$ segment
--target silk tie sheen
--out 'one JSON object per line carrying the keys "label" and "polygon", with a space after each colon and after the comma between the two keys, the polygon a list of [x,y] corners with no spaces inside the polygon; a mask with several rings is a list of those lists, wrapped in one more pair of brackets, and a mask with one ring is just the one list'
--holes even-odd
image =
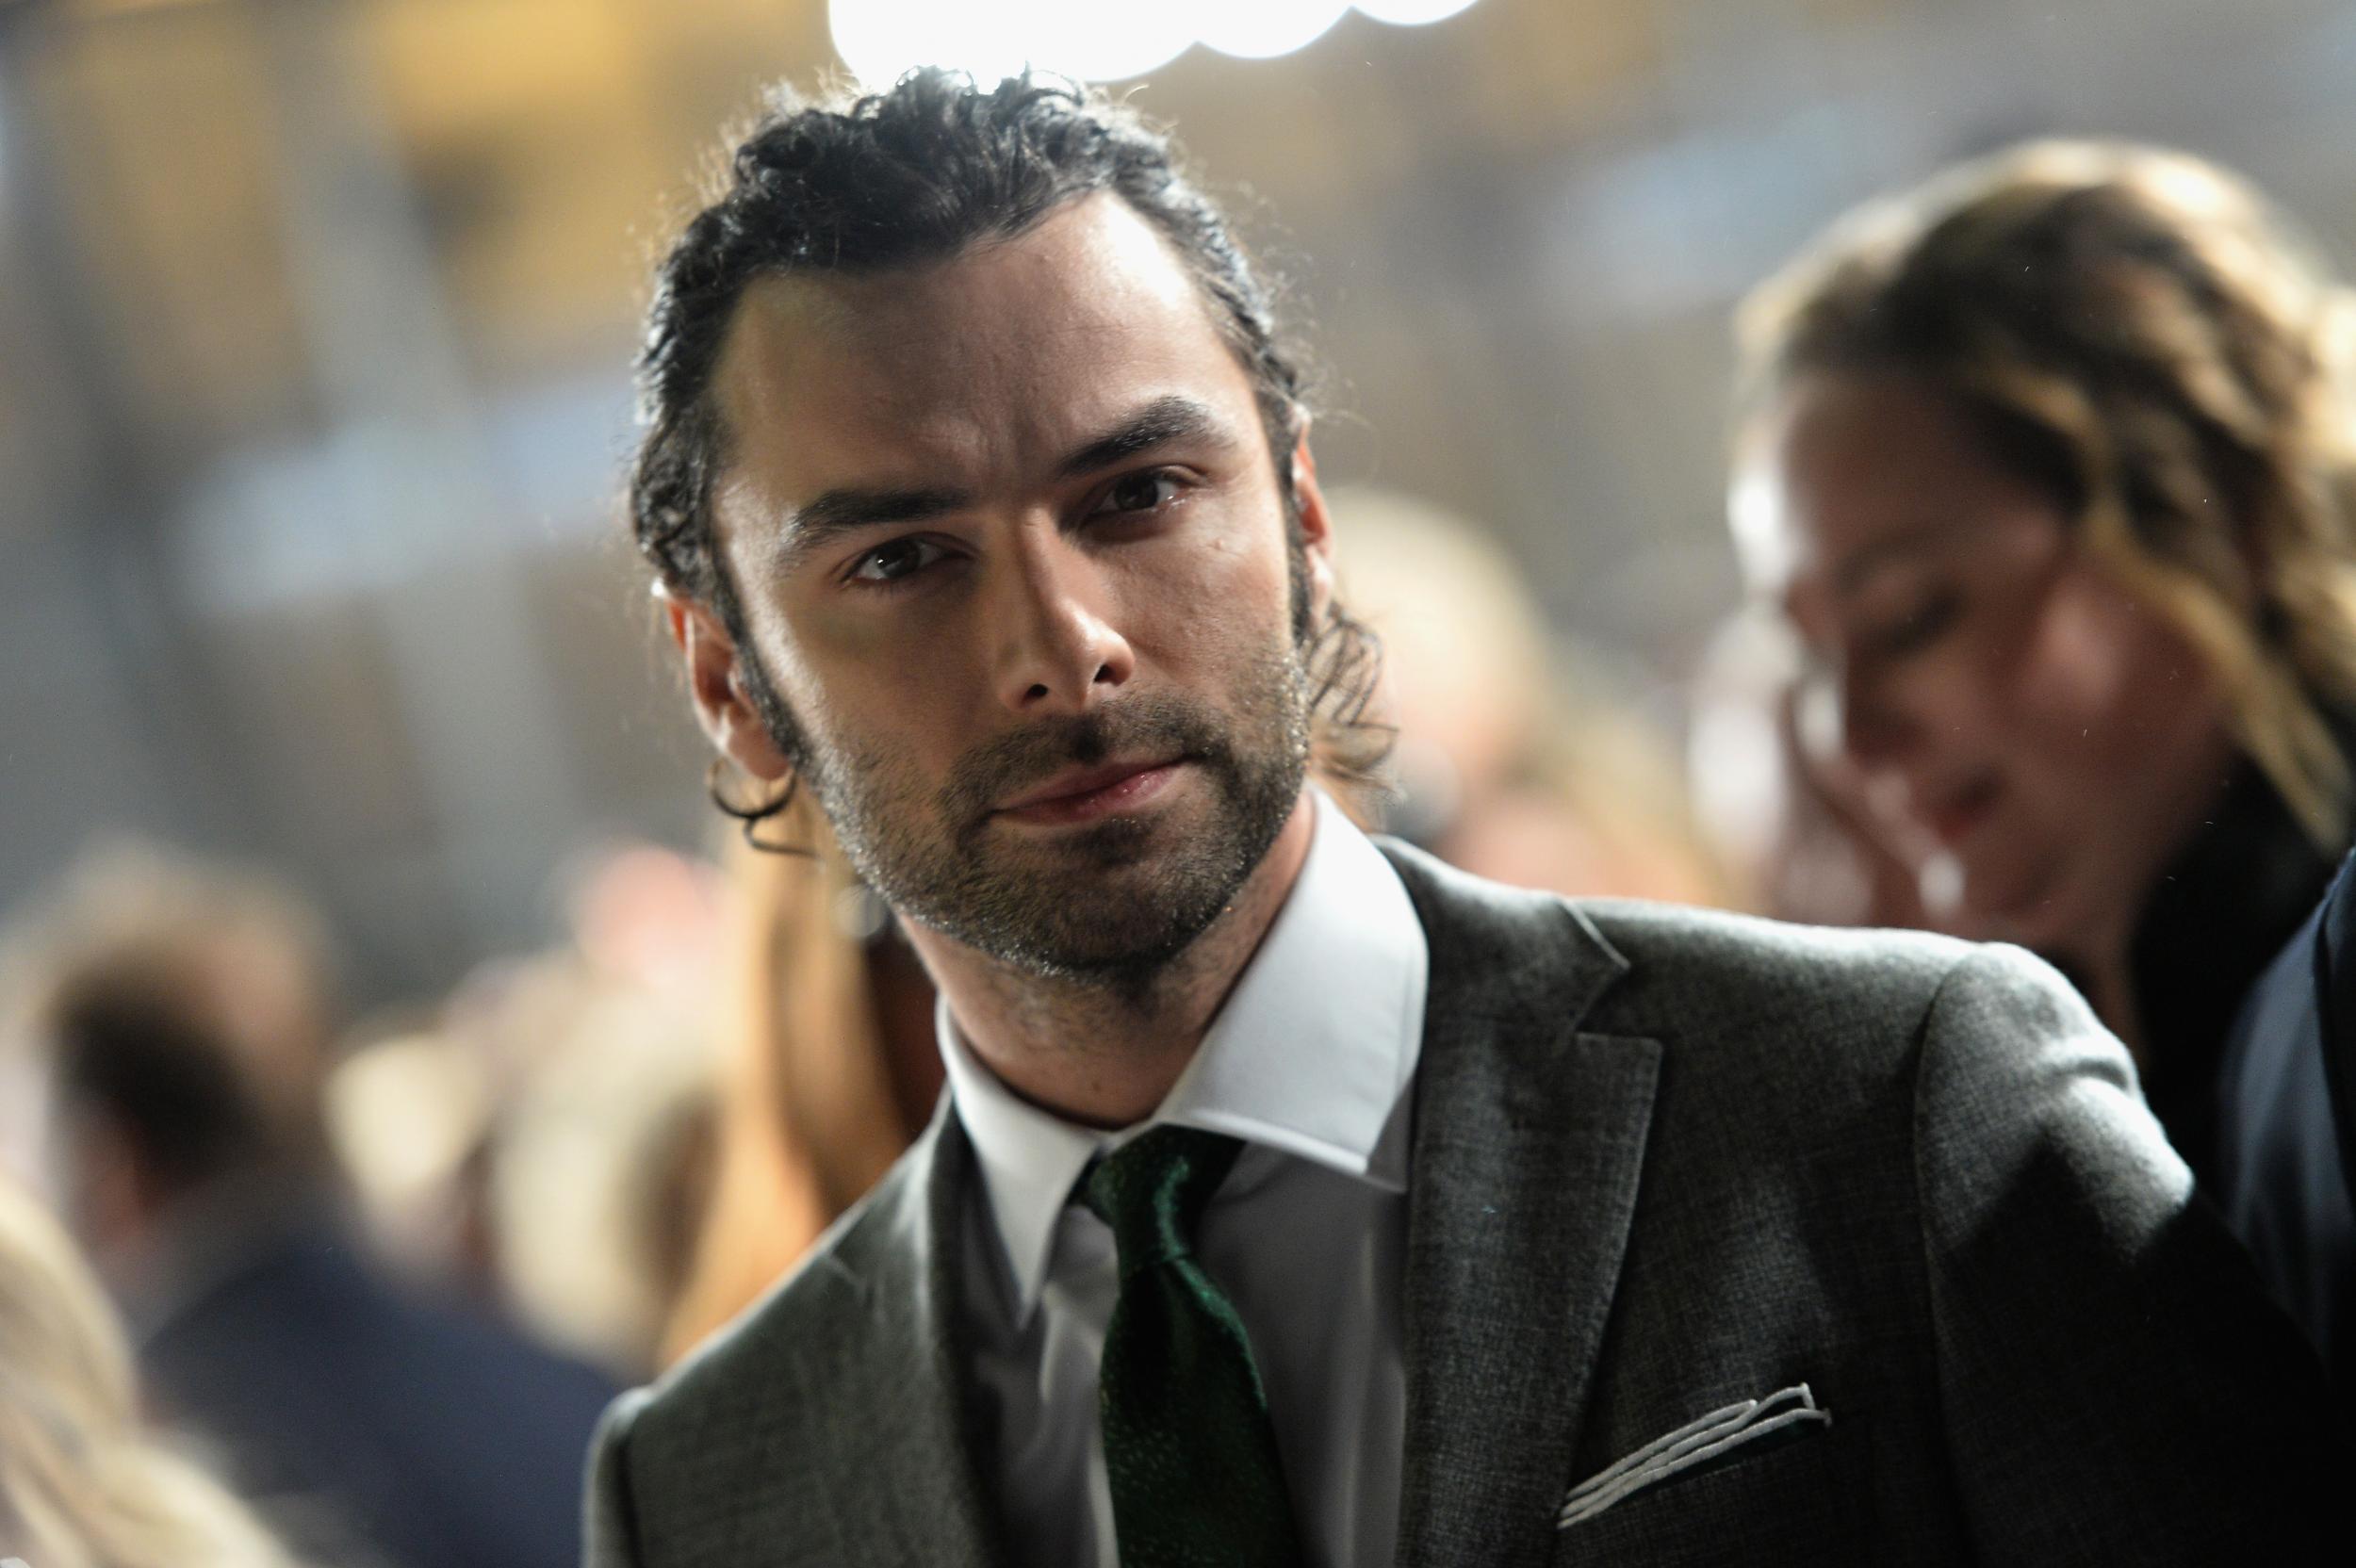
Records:
{"label": "silk tie sheen", "polygon": [[1228,1298],[1191,1254],[1197,1225],[1242,1147],[1234,1137],[1169,1125],[1153,1129],[1095,1166],[1082,1182],[1081,1200],[1114,1232],[1121,1284],[1100,1361],[1101,1426],[1121,1568],[1295,1568],[1303,1561],[1260,1380],[1245,1328]]}

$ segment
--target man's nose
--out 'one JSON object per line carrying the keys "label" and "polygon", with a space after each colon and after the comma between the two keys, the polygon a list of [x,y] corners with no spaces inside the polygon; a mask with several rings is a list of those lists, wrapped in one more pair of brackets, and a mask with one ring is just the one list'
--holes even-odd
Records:
{"label": "man's nose", "polygon": [[1048,520],[1019,529],[1013,548],[1001,557],[990,611],[995,646],[994,682],[1002,702],[1024,716],[1085,713],[1114,694],[1134,674],[1136,656],[1113,623],[1112,601],[1104,572],[1089,552]]}

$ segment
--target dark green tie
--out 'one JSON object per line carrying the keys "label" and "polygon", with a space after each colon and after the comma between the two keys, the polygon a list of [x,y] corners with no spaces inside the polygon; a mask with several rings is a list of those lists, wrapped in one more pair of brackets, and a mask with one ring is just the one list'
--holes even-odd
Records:
{"label": "dark green tie", "polygon": [[1121,1285],[1101,1356],[1100,1401],[1103,1438],[1121,1568],[1294,1568],[1302,1561],[1264,1394],[1244,1326],[1228,1299],[1191,1254],[1197,1225],[1242,1146],[1232,1137],[1174,1126],[1156,1127],[1094,1166],[1081,1183],[1081,1200],[1113,1230]]}

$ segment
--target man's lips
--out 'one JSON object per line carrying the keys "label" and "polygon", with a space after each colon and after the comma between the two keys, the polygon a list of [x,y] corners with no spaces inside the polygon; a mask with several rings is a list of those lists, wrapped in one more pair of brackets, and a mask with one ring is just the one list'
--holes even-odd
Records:
{"label": "man's lips", "polygon": [[1160,792],[1183,763],[1182,757],[1165,760],[1129,760],[1063,773],[1039,788],[999,807],[995,814],[1024,822],[1048,823],[1085,821],[1139,804]]}

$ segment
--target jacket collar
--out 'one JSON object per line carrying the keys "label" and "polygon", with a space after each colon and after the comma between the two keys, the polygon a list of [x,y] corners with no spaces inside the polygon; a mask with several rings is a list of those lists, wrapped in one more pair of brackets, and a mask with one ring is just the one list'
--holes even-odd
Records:
{"label": "jacket collar", "polygon": [[1568,1480],[1631,1225],[1661,1054],[1658,1040],[1587,1031],[1588,1014],[1629,968],[1583,912],[1557,898],[1513,892],[1468,878],[1405,846],[1386,842],[1432,945],[1428,1024],[1417,1086],[1403,1306],[1408,1384],[1399,1561],[1408,1568],[1459,1561],[1542,1564],[1553,1558],[1555,1509]]}
{"label": "jacket collar", "polygon": [[1000,1568],[1006,1558],[1001,1527],[983,1490],[989,1441],[967,1392],[969,1356],[957,1308],[966,1235],[962,1217],[965,1188],[979,1178],[972,1149],[943,1092],[930,1123],[837,1249],[821,1253],[813,1266],[829,1268],[859,1301],[837,1343],[803,1348],[833,1411],[843,1448],[831,1459],[837,1470],[835,1534],[843,1561],[924,1563],[929,1568]]}

